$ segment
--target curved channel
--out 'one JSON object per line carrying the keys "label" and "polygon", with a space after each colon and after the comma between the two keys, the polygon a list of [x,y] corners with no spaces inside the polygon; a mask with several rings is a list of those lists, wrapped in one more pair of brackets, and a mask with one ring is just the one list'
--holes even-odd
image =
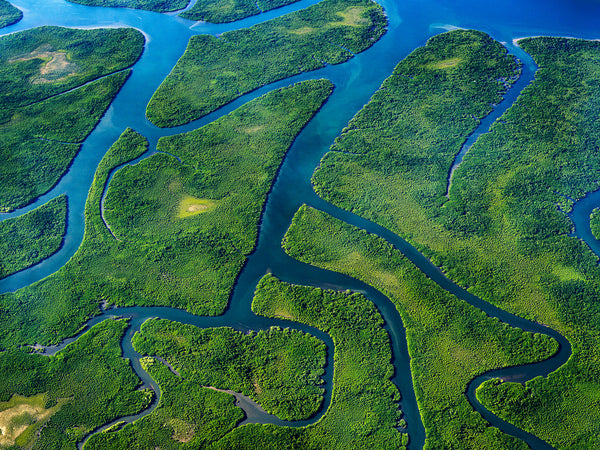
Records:
{"label": "curved channel", "polygon": [[[74,27],[129,26],[142,30],[147,38],[144,54],[134,66],[132,74],[97,127],[85,142],[66,176],[49,192],[27,207],[13,213],[0,215],[0,220],[22,214],[65,192],[69,195],[69,226],[63,249],[56,255],[36,266],[0,281],[0,292],[7,292],[32,283],[58,270],[76,251],[83,238],[83,208],[95,170],[103,155],[126,127],[131,127],[149,139],[151,154],[159,137],[189,131],[211,121],[268,90],[308,78],[326,77],[337,85],[333,95],[300,135],[288,153],[268,199],[261,223],[258,243],[238,279],[226,314],[218,317],[198,317],[173,308],[113,308],[89,321],[88,327],[115,314],[131,318],[131,325],[122,342],[123,351],[142,380],[160,396],[159,388],[142,369],[131,345],[131,335],[147,317],[160,317],[203,327],[228,326],[244,331],[268,328],[273,325],[292,327],[311,333],[327,343],[328,361],[326,399],[318,415],[305,423],[312,423],[324,414],[331,398],[333,344],[328,335],[295,322],[262,318],[251,313],[250,305],[256,283],[268,271],[284,281],[304,285],[362,292],[378,306],[391,339],[396,372],[394,381],[402,393],[402,405],[411,439],[410,448],[422,448],[425,436],[412,385],[404,326],[394,305],[378,291],[354,279],[297,262],[283,253],[280,243],[294,213],[304,202],[389,241],[440,286],[491,316],[524,330],[550,335],[560,343],[560,351],[544,362],[489,372],[473,380],[466,394],[472,406],[492,424],[507,433],[521,438],[533,448],[549,448],[546,443],[502,421],[479,405],[473,391],[484,379],[495,377],[522,382],[539,375],[546,375],[567,361],[571,350],[569,342],[554,330],[510,314],[483,301],[448,280],[440,270],[409,244],[383,227],[328,204],[314,194],[309,182],[312,172],[339,132],[392,71],[397,62],[433,35],[453,26],[481,29],[498,40],[511,43],[515,37],[530,35],[573,35],[594,39],[600,33],[595,19],[600,13],[600,5],[588,5],[581,11],[541,0],[530,2],[537,7],[530,7],[514,0],[508,0],[501,9],[475,2],[452,6],[440,0],[395,2],[388,0],[381,1],[389,20],[388,33],[370,49],[339,66],[332,66],[275,83],[242,97],[216,112],[188,125],[171,129],[159,129],[145,120],[145,107],[151,96],[185,50],[189,37],[200,33],[217,34],[233,29],[245,27],[318,2],[306,0],[231,24],[217,25],[189,22],[174,15],[116,8],[96,8],[68,3],[62,0],[10,0],[25,13],[23,20],[0,31],[5,34],[43,25],[56,25]],[[75,337],[48,352],[56,352]],[[116,420],[133,421],[140,415]],[[156,402],[141,414],[150,414]],[[581,228],[574,218],[578,235]],[[511,106],[510,99],[501,106]],[[578,202],[574,211],[581,210]]]}

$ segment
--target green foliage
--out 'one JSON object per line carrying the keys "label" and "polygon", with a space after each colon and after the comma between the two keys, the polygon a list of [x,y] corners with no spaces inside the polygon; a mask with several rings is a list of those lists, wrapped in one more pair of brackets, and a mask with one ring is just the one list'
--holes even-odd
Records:
{"label": "green foliage", "polygon": [[168,361],[183,378],[199,385],[232,390],[251,397],[267,411],[285,420],[301,420],[314,415],[322,403],[323,389],[319,387],[325,363],[325,345],[318,339],[295,330],[275,328],[246,335],[229,328],[202,329],[165,320],[154,320],[144,323],[140,333],[135,335],[133,343],[136,350],[144,355],[157,355]]}
{"label": "green foliage", "polygon": [[[147,150],[147,141],[132,130],[127,130],[105,155],[98,167],[87,199],[84,242],[70,261],[57,272],[43,280],[13,293],[4,294],[0,298],[0,327],[4,332],[0,346],[4,348],[17,346],[24,343],[57,343],[66,337],[75,334],[85,319],[99,311],[99,303],[102,299],[98,286],[103,268],[99,265],[98,254],[103,252],[102,242],[114,240],[105,226],[100,215],[100,202],[106,181],[112,168],[139,156]],[[21,307],[26,302],[27,308]]]}
{"label": "green foliage", "polygon": [[144,449],[159,448],[167,450],[183,448],[204,448],[211,442],[220,438],[234,428],[244,417],[242,410],[236,407],[231,395],[202,387],[198,382],[176,376],[163,364],[152,358],[146,358],[144,368],[160,385],[161,395],[158,407],[150,414],[118,431],[108,431],[92,436],[86,444],[86,449]]}
{"label": "green foliage", "polygon": [[[109,228],[105,225],[100,209],[100,203],[107,178],[113,168],[140,155],[147,150],[147,141],[131,129],[125,132],[100,163],[86,203],[86,224],[84,242],[70,261],[55,274],[37,283],[2,297],[0,301],[0,326],[5,330],[0,347],[35,341],[54,342],[72,334],[87,317],[97,313],[100,302],[122,305],[163,305],[183,308],[197,314],[219,315],[226,308],[232,287],[248,253],[254,249],[260,215],[279,166],[293,140],[330,94],[333,85],[325,80],[312,80],[272,92],[247,104],[210,125],[184,135],[160,139],[158,148],[178,156],[181,160],[161,152],[133,166],[127,166],[116,172],[106,194],[104,217]],[[191,204],[181,211],[185,199]],[[28,308],[19,307],[24,301]]]}
{"label": "green foliage", "polygon": [[23,13],[19,9],[15,7],[6,0],[0,0],[0,28],[2,28],[13,24],[17,22],[22,19]]}
{"label": "green foliage", "polygon": [[350,122],[322,161],[313,178],[316,192],[324,198],[347,209],[372,217],[377,216],[377,221],[396,230],[400,221],[408,225],[401,230],[406,235],[405,228],[410,228],[411,220],[405,213],[416,204],[426,207],[437,206],[445,201],[448,172],[463,143],[482,118],[491,111],[491,104],[499,102],[503,93],[518,74],[518,68],[513,57],[508,55],[504,47],[482,32],[457,30],[430,39],[425,47],[418,48],[395,68],[393,75],[386,80],[370,101]]}
{"label": "green foliage", "polygon": [[143,49],[144,37],[139,31],[129,28],[99,29],[80,30],[49,26],[45,26],[0,37],[0,123],[10,119],[16,108],[41,101],[53,95],[59,94],[105,75],[127,68],[137,61]]}
{"label": "green foliage", "polygon": [[261,0],[257,1],[253,0],[198,0],[192,8],[180,14],[180,16],[191,20],[200,20],[215,23],[221,23],[232,22],[238,20],[296,2],[297,0]]}
{"label": "green foliage", "polygon": [[127,78],[129,71],[122,71],[89,83],[92,79],[104,76],[134,63],[142,52],[144,37],[139,31],[128,29],[94,30],[76,30],[53,27],[43,27],[13,34],[0,38],[0,132],[2,139],[0,146],[0,157],[4,162],[0,168],[0,210],[11,210],[25,205],[52,188],[67,170],[82,143],[96,125]]}
{"label": "green foliage", "polygon": [[[599,401],[600,347],[599,329],[600,317],[597,258],[579,240],[567,236],[571,226],[556,227],[556,222],[563,221],[569,223],[553,205],[562,195],[577,199],[596,189],[600,171],[600,132],[595,118],[600,110],[600,98],[597,87],[600,80],[600,45],[594,41],[552,38],[536,38],[519,41],[520,45],[533,56],[540,68],[534,82],[487,136],[473,148],[472,159],[466,160],[462,179],[466,180],[476,172],[485,175],[457,184],[454,192],[457,203],[470,202],[477,197],[476,206],[494,222],[514,222],[516,249],[528,257],[519,261],[517,267],[505,257],[498,261],[531,278],[529,296],[541,304],[540,321],[553,324],[568,336],[573,346],[573,355],[568,363],[547,379],[536,379],[517,389],[510,385],[486,386],[483,401],[497,414],[535,434],[559,448],[592,448],[598,446],[599,414],[595,404]],[[514,306],[521,311],[532,311],[530,300],[518,298]],[[558,431],[549,421],[551,417],[561,417],[568,429]],[[501,407],[493,397],[511,397]],[[528,221],[524,224],[515,219],[520,216]],[[483,284],[477,269],[477,284]],[[501,228],[497,234],[508,234]]]}
{"label": "green foliage", "polygon": [[[76,443],[92,430],[118,417],[139,412],[149,405],[152,397],[151,390],[138,390],[139,380],[132,370],[128,362],[121,357],[120,342],[127,326],[124,320],[107,320],[96,326],[76,341],[54,356],[44,356],[19,349],[9,350],[0,354],[0,378],[4,381],[0,386],[0,401],[7,401],[14,393],[29,396],[45,392],[46,408],[59,406],[57,411],[44,423],[37,425],[39,431],[32,436],[33,448],[53,448],[76,449]],[[27,447],[31,448],[31,441]]]}
{"label": "green foliage", "polygon": [[[458,150],[458,142],[445,164],[429,165],[422,155],[436,154],[441,142],[452,142],[451,134],[422,139],[439,125],[444,131],[462,110],[455,101],[450,108],[435,94],[438,77],[413,89],[407,101],[397,102],[412,74],[401,69],[409,65],[413,55],[398,66],[405,77],[392,77],[345,131],[324,160],[313,178],[318,192],[330,201],[367,217],[405,237],[444,270],[448,276],[482,298],[528,318],[547,324],[567,336],[573,346],[573,357],[550,378],[532,381],[525,389],[533,394],[529,404],[503,411],[492,409],[558,447],[577,447],[595,442],[600,416],[596,407],[600,364],[599,311],[600,275],[596,258],[582,242],[568,235],[572,224],[556,205],[564,205],[566,197],[577,199],[596,188],[600,173],[600,134],[596,119],[600,110],[600,46],[599,42],[556,38],[533,38],[520,41],[522,48],[532,54],[540,68],[533,83],[527,87],[514,105],[476,142],[454,174],[448,201],[443,197],[450,160]],[[412,133],[393,135],[402,144],[390,149],[390,125],[397,132],[407,128]],[[553,428],[551,419],[560,416],[568,425],[568,430]],[[465,91],[467,84],[450,79],[449,88]],[[404,111],[415,108],[426,121]],[[439,71],[442,59],[433,66]],[[466,76],[477,75],[477,71],[469,71]],[[463,140],[469,129],[461,130]],[[440,114],[428,114],[432,109]]]}
{"label": "green foliage", "polygon": [[393,376],[389,338],[382,326],[384,322],[375,307],[361,295],[343,293],[286,284],[267,274],[258,284],[252,309],[259,314],[271,317],[280,317],[297,321],[316,327],[330,334],[335,345],[333,390],[331,403],[324,417],[315,424],[303,429],[283,428],[271,426],[249,425],[236,429],[210,448],[242,449],[247,448],[317,448],[340,449],[379,448],[405,448],[408,438],[396,429],[401,416],[397,403],[401,395],[389,379]]}
{"label": "green foliage", "polygon": [[[238,20],[289,4],[296,2],[297,0],[248,0],[198,0],[190,10],[182,12],[180,16],[190,20],[218,23],[232,22]],[[189,0],[69,0],[71,2],[91,6],[114,7],[122,7],[147,10],[158,12],[169,12],[183,9],[189,4]]]}
{"label": "green foliage", "polygon": [[245,335],[228,328],[201,329],[164,320],[151,320],[144,323],[140,332],[134,336],[134,347],[145,355],[159,355],[173,365],[177,375],[156,359],[148,357],[142,359],[145,368],[160,385],[162,393],[158,407],[153,413],[117,432],[106,432],[92,437],[86,445],[93,449],[108,448],[133,448],[142,449],[159,447],[169,449],[192,447],[203,448],[225,436],[243,419],[243,412],[235,407],[232,396],[206,388],[208,386],[239,391],[253,398],[269,411],[287,419],[298,419],[313,414],[322,401],[322,390],[318,387],[325,362],[325,346],[320,340],[297,331],[277,328]]}
{"label": "green foliage", "polygon": [[428,278],[399,252],[382,239],[339,221],[317,210],[303,206],[297,213],[284,240],[284,248],[293,258],[357,278],[381,291],[395,303],[407,330],[407,339],[416,396],[427,433],[426,448],[517,448],[518,442],[485,425],[485,421],[471,408],[464,395],[468,382],[477,375],[491,369],[542,360],[557,352],[557,343],[549,337],[527,333],[490,318],[486,314],[451,295]]}
{"label": "green foliage", "polygon": [[592,233],[596,239],[600,240],[600,210],[599,208],[595,208],[590,216],[590,225]]}
{"label": "green foliage", "polygon": [[62,245],[64,235],[66,230],[67,210],[67,198],[64,194],[29,212],[19,217],[0,222],[0,279],[5,277],[35,264],[55,253]]}
{"label": "green foliage", "polygon": [[25,205],[52,188],[65,173],[80,148],[80,144],[92,131],[129,75],[129,71],[124,71],[106,77],[64,94],[18,109],[9,122],[0,125],[0,129],[3,139],[0,145],[0,154],[5,162],[0,169],[0,202],[1,208],[7,210]]}
{"label": "green foliage", "polygon": [[153,96],[147,108],[147,117],[159,127],[169,127],[184,124],[207,114],[240,96],[267,84],[304,72],[314,70],[328,64],[337,64],[347,61],[355,53],[364,51],[383,35],[387,23],[382,8],[369,0],[326,0],[304,10],[292,13],[249,28],[224,33],[219,38],[207,35],[193,36],[185,53]]}
{"label": "green foliage", "polygon": [[169,12],[179,10],[185,8],[188,4],[190,0],[67,0],[71,2],[89,6],[114,7],[122,7],[147,10],[158,12]]}
{"label": "green foliage", "polygon": [[[598,368],[599,358],[597,352],[598,336],[586,336],[578,342],[579,346],[592,347],[575,353],[565,366],[553,373],[546,379],[539,377],[523,385],[499,380],[490,380],[477,389],[477,397],[486,407],[505,420],[525,430],[540,436],[549,441],[557,448],[589,449],[596,448],[600,445],[597,404],[600,400],[600,388],[597,382],[600,372]],[[554,431],[552,423],[558,416],[567,428],[561,432]]]}

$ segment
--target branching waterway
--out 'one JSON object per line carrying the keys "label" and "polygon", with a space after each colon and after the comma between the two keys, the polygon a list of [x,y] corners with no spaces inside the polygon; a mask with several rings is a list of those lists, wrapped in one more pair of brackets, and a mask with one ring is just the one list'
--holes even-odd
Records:
{"label": "branching waterway", "polygon": [[[319,413],[309,420],[290,423],[281,420],[247,404],[245,410],[250,422],[300,426],[316,422],[326,411],[331,400],[334,346],[328,335],[313,328],[289,321],[268,319],[254,315],[250,307],[255,287],[264,274],[271,272],[283,281],[309,286],[361,292],[374,302],[384,318],[391,340],[395,371],[394,382],[402,393],[402,406],[412,449],[423,448],[425,433],[417,405],[410,370],[405,331],[395,306],[380,292],[352,278],[313,267],[291,259],[281,250],[281,241],[297,209],[305,203],[389,241],[436,283],[459,298],[510,325],[528,331],[549,335],[560,343],[560,351],[544,362],[488,372],[473,380],[466,393],[471,405],[496,427],[527,442],[533,448],[550,448],[545,442],[502,421],[478,404],[474,391],[481,382],[492,377],[521,382],[550,373],[566,362],[571,353],[571,346],[565,338],[547,327],[512,315],[481,300],[453,283],[425,257],[409,244],[383,227],[326,203],[314,194],[309,180],[321,158],[352,116],[365,104],[398,62],[433,35],[454,27],[480,29],[503,43],[524,62],[523,76],[508,92],[505,100],[475,131],[456,162],[456,167],[470,146],[514,101],[533,76],[534,68],[530,59],[511,44],[515,38],[531,35],[563,35],[591,38],[600,37],[600,27],[597,23],[600,5],[582,0],[577,6],[557,1],[505,2],[500,6],[478,2],[408,1],[404,2],[382,1],[389,21],[388,32],[371,48],[345,63],[302,74],[269,85],[241,97],[217,111],[184,126],[160,130],[145,119],[145,108],[152,95],[183,53],[191,36],[195,34],[218,35],[229,30],[246,27],[315,4],[318,0],[306,0],[231,24],[217,25],[187,21],[174,14],[161,14],[127,9],[86,7],[61,0],[13,0],[24,13],[23,20],[0,31],[5,34],[45,25],[76,27],[128,26],[138,28],[146,37],[145,50],[128,80],[99,124],[84,143],[68,172],[53,189],[28,206],[8,214],[0,214],[0,220],[20,216],[65,192],[69,199],[68,230],[61,250],[37,265],[0,281],[0,292],[14,291],[54,273],[70,259],[82,242],[84,230],[84,206],[94,173],[103,155],[128,126],[149,139],[150,148],[143,158],[154,154],[158,138],[193,130],[218,118],[270,90],[303,80],[322,77],[330,79],[336,87],[330,99],[294,142],[282,165],[263,212],[256,249],[249,257],[237,281],[226,313],[217,317],[198,317],[178,309],[157,307],[111,308],[89,321],[86,329],[110,317],[129,317],[130,326],[122,342],[123,353],[145,385],[155,391],[157,397],[151,406],[138,415],[119,419],[94,431],[98,432],[119,422],[131,422],[154,411],[160,397],[160,388],[141,367],[140,356],[132,347],[131,337],[145,319],[159,317],[201,327],[229,326],[241,331],[266,329],[272,326],[290,327],[307,332],[323,340],[328,348],[324,403]],[[599,201],[600,194],[590,196],[575,207],[576,229],[598,255],[600,248],[588,237],[589,209]],[[56,347],[47,349],[48,354],[55,353],[79,336],[75,336]]]}

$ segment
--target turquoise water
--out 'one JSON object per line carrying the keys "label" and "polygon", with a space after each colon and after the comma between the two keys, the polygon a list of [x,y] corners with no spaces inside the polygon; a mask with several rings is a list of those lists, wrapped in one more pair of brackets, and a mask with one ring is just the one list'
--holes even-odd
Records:
{"label": "turquoise water", "polygon": [[[153,153],[159,138],[195,129],[227,113],[263,93],[301,80],[324,77],[334,82],[336,88],[330,99],[296,140],[283,164],[264,211],[257,248],[251,256],[238,280],[227,312],[218,318],[199,318],[178,310],[163,308],[112,309],[100,318],[120,314],[135,317],[128,335],[147,317],[163,317],[204,327],[228,325],[241,330],[265,328],[275,324],[301,329],[321,337],[329,347],[329,367],[326,378],[327,395],[324,408],[316,418],[295,425],[315,422],[330,402],[333,345],[327,335],[299,324],[256,317],[249,308],[256,283],[268,271],[283,280],[300,284],[363,292],[376,304],[384,317],[392,342],[396,372],[394,380],[403,395],[402,405],[411,439],[411,448],[422,448],[425,437],[412,386],[404,327],[395,308],[386,297],[356,280],[308,266],[291,259],[281,251],[280,241],[300,204],[306,203],[385,238],[402,251],[435,282],[466,301],[512,325],[531,331],[549,334],[562,343],[559,355],[542,363],[498,371],[482,377],[501,376],[521,381],[549,373],[565,362],[570,354],[570,345],[564,338],[542,326],[517,318],[482,301],[448,281],[440,271],[406,242],[377,225],[331,206],[315,195],[309,180],[320,159],[349,120],[366,102],[399,61],[433,35],[456,27],[480,29],[505,44],[510,51],[525,62],[527,68],[523,80],[510,91],[506,99],[475,133],[472,140],[489,129],[489,124],[512,103],[535,69],[531,60],[512,44],[515,38],[534,35],[571,36],[592,39],[600,37],[600,1],[515,1],[501,2],[382,1],[389,21],[388,33],[371,48],[342,65],[331,66],[275,83],[248,94],[204,118],[184,126],[161,130],[145,120],[145,109],[150,97],[183,53],[190,37],[195,34],[214,34],[251,25],[314,4],[316,0],[304,1],[232,24],[216,25],[190,22],[174,15],[115,8],[95,8],[72,4],[62,0],[13,0],[13,4],[24,11],[24,20],[0,31],[5,34],[43,25],[78,27],[129,26],[141,30],[147,38],[146,47],[131,76],[100,123],[84,144],[67,175],[48,193],[29,206],[9,214],[0,214],[0,220],[20,215],[63,193],[69,196],[68,232],[62,249],[40,264],[0,281],[0,292],[13,291],[45,277],[59,269],[75,252],[83,238],[83,207],[96,167],[110,146],[128,126],[150,139],[150,150],[146,156]],[[525,440],[534,448],[548,448],[543,442],[501,421],[477,404],[472,391],[481,382],[475,379],[469,387],[469,401],[494,425]],[[585,207],[577,205],[573,214],[577,233],[593,245],[585,229],[587,209],[600,199],[590,195]],[[127,337],[123,343],[125,355],[132,358],[137,373],[158,392],[158,387],[141,369]]]}

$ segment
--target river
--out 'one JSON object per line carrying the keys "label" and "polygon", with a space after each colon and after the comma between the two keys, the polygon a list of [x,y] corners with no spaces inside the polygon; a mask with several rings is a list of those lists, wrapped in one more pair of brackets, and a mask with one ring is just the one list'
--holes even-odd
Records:
{"label": "river", "polygon": [[[402,408],[407,422],[411,449],[422,448],[425,436],[412,385],[404,326],[393,304],[379,292],[354,279],[305,265],[288,257],[281,249],[281,240],[299,206],[305,203],[386,239],[401,251],[433,280],[445,289],[502,321],[529,331],[548,334],[560,342],[560,353],[544,362],[485,374],[470,383],[467,395],[473,407],[495,426],[526,441],[533,448],[550,448],[546,443],[505,423],[479,405],[473,391],[484,379],[497,376],[521,382],[553,371],[568,359],[571,349],[567,340],[552,330],[509,314],[475,297],[452,283],[427,259],[406,242],[382,227],[328,204],[314,194],[310,182],[313,171],[333,141],[356,112],[365,104],[398,62],[433,35],[456,27],[477,29],[488,33],[525,62],[523,78],[509,92],[505,101],[480,125],[464,150],[514,101],[519,92],[533,76],[535,68],[531,60],[512,44],[515,38],[534,35],[569,36],[591,39],[600,37],[600,2],[579,0],[569,2],[554,0],[483,2],[470,0],[444,1],[381,1],[389,21],[388,32],[371,48],[341,65],[330,66],[271,84],[244,96],[204,118],[183,126],[169,129],[157,128],[145,119],[145,109],[149,99],[183,53],[190,37],[196,34],[219,34],[229,30],[246,27],[313,4],[318,0],[307,0],[230,24],[217,25],[187,21],[174,15],[117,8],[93,8],[69,3],[63,0],[10,0],[25,13],[23,20],[0,31],[5,34],[43,25],[83,27],[128,26],[142,30],[147,40],[143,55],[134,67],[132,74],[99,124],[85,142],[68,172],[52,190],[26,207],[8,214],[0,214],[0,220],[21,215],[63,193],[69,196],[68,230],[63,247],[55,254],[39,264],[0,281],[0,292],[13,291],[50,275],[65,264],[82,242],[84,230],[84,204],[97,166],[104,154],[126,127],[131,127],[149,139],[150,148],[143,158],[155,153],[158,138],[192,130],[210,122],[270,90],[302,80],[322,77],[330,79],[336,87],[330,99],[297,138],[283,163],[264,210],[256,249],[250,256],[236,283],[227,312],[219,317],[199,317],[171,308],[113,308],[89,322],[88,327],[109,316],[119,315],[133,318],[122,344],[125,356],[131,359],[136,373],[160,395],[159,387],[141,368],[138,355],[131,346],[131,335],[147,317],[161,317],[203,327],[228,325],[242,331],[262,329],[275,325],[297,328],[319,337],[328,345],[328,369],[325,376],[326,398],[321,412],[310,420],[292,424],[298,426],[315,422],[326,410],[331,398],[333,344],[326,334],[300,324],[257,317],[251,312],[250,305],[257,282],[268,271],[284,281],[306,285],[362,292],[375,303],[383,316],[391,339],[396,373],[393,380],[402,392]],[[586,229],[587,209],[577,204],[572,215],[578,233],[596,252],[600,251]],[[258,422],[289,424],[271,416],[259,414],[253,419]],[[585,199],[588,210],[599,198],[600,194]],[[129,421],[151,412],[156,403],[140,415],[124,419]]]}

